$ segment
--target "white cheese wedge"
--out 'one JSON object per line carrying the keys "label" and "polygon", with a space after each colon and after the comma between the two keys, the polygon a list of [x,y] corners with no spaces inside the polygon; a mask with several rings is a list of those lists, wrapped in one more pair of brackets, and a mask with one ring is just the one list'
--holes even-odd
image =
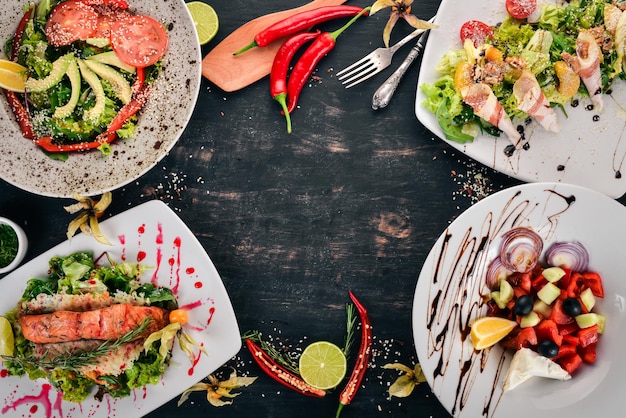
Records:
{"label": "white cheese wedge", "polygon": [[515,353],[505,377],[503,388],[505,392],[513,389],[533,377],[542,377],[560,380],[568,380],[572,376],[556,363],[532,350],[527,348],[522,348]]}

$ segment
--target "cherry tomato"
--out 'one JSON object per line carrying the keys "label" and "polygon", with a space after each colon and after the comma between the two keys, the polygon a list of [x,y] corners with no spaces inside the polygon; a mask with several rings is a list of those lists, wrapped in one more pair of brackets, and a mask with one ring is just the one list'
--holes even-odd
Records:
{"label": "cherry tomato", "polygon": [[488,38],[493,37],[493,31],[491,27],[485,23],[481,21],[477,20],[471,20],[466,22],[461,26],[460,33],[460,38],[463,44],[466,39],[471,39],[476,47],[484,44],[485,40]]}
{"label": "cherry tomato", "polygon": [[167,48],[168,38],[166,31],[162,24],[149,16],[138,15],[136,16],[129,16],[123,20],[114,22],[111,27],[110,36],[111,43],[114,50],[120,60],[125,63],[132,66],[141,68],[149,66],[157,62],[164,54]]}
{"label": "cherry tomato", "polygon": [[506,9],[510,16],[516,19],[526,19],[536,10],[537,6],[537,0],[506,0],[505,5]]}
{"label": "cherry tomato", "polygon": [[90,6],[80,1],[71,0],[66,2],[61,3],[54,8],[50,15],[46,24],[45,31],[48,42],[52,45],[56,47],[68,45],[77,40],[83,40],[92,37],[96,30],[98,22],[98,13]]}
{"label": "cherry tomato", "polygon": [[173,323],[177,322],[182,324],[183,325],[187,323],[188,321],[188,314],[186,310],[182,309],[174,309],[176,310],[172,310],[169,314],[169,320],[172,324]]}

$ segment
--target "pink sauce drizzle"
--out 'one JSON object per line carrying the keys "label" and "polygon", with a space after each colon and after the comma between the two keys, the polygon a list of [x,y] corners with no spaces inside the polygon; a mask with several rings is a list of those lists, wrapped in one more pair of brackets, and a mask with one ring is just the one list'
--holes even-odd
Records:
{"label": "pink sauce drizzle", "polygon": [[179,306],[179,309],[189,310],[193,309],[202,305],[202,301],[198,300],[199,301],[192,302],[185,305]]}
{"label": "pink sauce drizzle", "polygon": [[180,237],[176,237],[173,243],[176,248],[177,252],[176,257],[175,283],[172,288],[172,292],[175,294],[179,293],[178,292],[178,288],[180,284],[180,277],[181,255],[181,239]]}
{"label": "pink sauce drizzle", "polygon": [[156,264],[153,275],[151,281],[152,284],[156,286],[158,282],[158,274],[159,270],[162,260],[162,251],[160,247],[158,247],[156,251]]}
{"label": "pink sauce drizzle", "polygon": [[31,406],[30,411],[32,413],[36,412],[38,409],[37,403],[43,407],[45,411],[45,416],[48,418],[52,418],[53,410],[59,413],[59,417],[63,417],[63,413],[61,407],[62,397],[61,393],[56,392],[56,398],[53,405],[49,398],[49,394],[52,388],[51,384],[43,384],[41,392],[39,395],[29,396],[25,396],[6,406],[1,411],[4,416],[10,409],[17,411],[17,407],[28,404],[32,402],[36,403],[35,405]]}
{"label": "pink sauce drizzle", "polygon": [[[189,369],[188,371],[188,375],[190,376],[194,374],[195,368],[195,367],[198,363],[199,362],[202,355],[202,350],[199,350],[197,357],[195,357],[192,365]],[[203,347],[204,347],[204,343],[201,343],[200,346]]]}
{"label": "pink sauce drizzle", "polygon": [[163,233],[162,224],[160,223],[157,224],[158,233],[156,239],[156,244],[159,245],[163,244]]}
{"label": "pink sauce drizzle", "polygon": [[211,307],[209,310],[209,316],[207,320],[207,326],[209,326],[213,318],[215,311],[215,307]]}
{"label": "pink sauce drizzle", "polygon": [[8,371],[7,369],[3,369],[1,370],[0,371],[0,378],[6,378],[8,375]]}
{"label": "pink sauce drizzle", "polygon": [[144,234],[145,232],[145,224],[143,224],[139,226],[137,230],[140,235]]}
{"label": "pink sauce drizzle", "polygon": [[186,274],[193,274],[195,272],[195,268],[191,267],[188,267],[185,271]]}
{"label": "pink sauce drizzle", "polygon": [[196,283],[195,281],[194,287],[199,289],[200,288],[204,287],[203,286],[203,283],[201,281],[197,281]]}
{"label": "pink sauce drizzle", "polygon": [[126,259],[126,250],[125,246],[126,240],[125,235],[120,235],[119,234],[118,239],[122,247],[121,257],[122,261],[125,261]]}
{"label": "pink sauce drizzle", "polygon": [[138,251],[137,256],[137,262],[139,262],[143,261],[146,257],[146,252],[144,251]]}

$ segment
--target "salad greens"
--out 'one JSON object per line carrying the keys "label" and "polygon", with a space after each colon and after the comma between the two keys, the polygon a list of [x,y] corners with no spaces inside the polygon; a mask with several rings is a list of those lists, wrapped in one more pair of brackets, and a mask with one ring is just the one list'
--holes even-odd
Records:
{"label": "salad greens", "polygon": [[[553,107],[561,107],[572,100],[577,100],[559,93],[559,81],[554,64],[561,59],[562,52],[576,55],[576,40],[581,29],[604,28],[604,12],[606,4],[611,4],[613,0],[573,0],[563,6],[552,4],[544,4],[538,21],[533,24],[507,16],[502,23],[493,27],[493,37],[485,42],[500,50],[505,57],[522,58],[526,63],[526,68],[534,74],[543,92]],[[455,89],[454,82],[455,71],[461,62],[467,60],[468,54],[464,48],[448,51],[443,55],[435,69],[440,77],[433,83],[425,83],[419,86],[426,99],[421,104],[435,115],[448,140],[462,143],[471,142],[480,131],[493,136],[499,136],[500,132],[497,128],[475,115],[471,107],[463,101],[459,92]],[[602,91],[607,92],[615,79],[626,80],[626,75],[622,68],[622,56],[613,48],[607,48],[607,45],[602,45],[603,59],[600,64],[602,73]],[[530,116],[517,108],[517,101],[513,93],[514,80],[510,80],[505,76],[504,80],[491,88],[509,117],[524,120]],[[577,94],[582,97],[590,96],[583,84],[581,83]]]}
{"label": "salad greens", "polygon": [[90,394],[95,383],[98,387],[97,398],[107,393],[114,397],[129,396],[131,389],[143,387],[147,384],[155,384],[165,371],[167,363],[160,350],[160,343],[156,342],[145,349],[134,363],[117,376],[99,376],[97,381],[80,373],[77,369],[123,344],[142,332],[141,326],[114,340],[106,340],[92,350],[63,355],[41,361],[33,360],[34,344],[25,339],[18,325],[18,317],[25,303],[37,300],[46,295],[109,295],[121,298],[128,297],[170,310],[177,308],[176,298],[170,289],[139,282],[139,278],[146,270],[146,266],[136,263],[125,262],[100,265],[91,252],[77,252],[66,256],[54,256],[49,261],[49,272],[46,278],[35,278],[28,280],[26,288],[16,308],[4,315],[13,325],[15,336],[15,350],[13,358],[5,358],[5,366],[12,376],[27,375],[30,379],[47,378],[53,386],[63,393],[63,399],[74,402],[80,402]]}

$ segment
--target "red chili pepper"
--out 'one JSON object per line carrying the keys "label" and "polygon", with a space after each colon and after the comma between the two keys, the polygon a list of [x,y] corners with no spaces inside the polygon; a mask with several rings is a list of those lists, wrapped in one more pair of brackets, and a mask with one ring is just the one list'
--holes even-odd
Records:
{"label": "red chili pepper", "polygon": [[287,74],[292,59],[296,52],[307,42],[313,39],[319,35],[320,31],[315,32],[304,32],[293,36],[284,42],[279,49],[274,59],[270,75],[270,91],[272,98],[278,102],[283,109],[287,125],[287,132],[291,134],[291,121],[286,102],[287,98]]}
{"label": "red chili pepper", "polygon": [[258,345],[250,339],[246,339],[246,343],[248,348],[251,353],[253,358],[263,371],[276,381],[293,390],[305,395],[319,398],[325,396],[326,392],[323,390],[317,389],[310,386],[299,377],[288,371],[278,364]]}
{"label": "red chili pepper", "polygon": [[298,13],[277,22],[264,29],[256,35],[253,42],[233,54],[238,55],[248,50],[257,46],[264,47],[281,38],[303,31],[320,23],[335,19],[354,16],[362,12],[362,8],[355,6],[350,6],[341,5],[337,6],[326,6]]}
{"label": "red chili pepper", "polygon": [[36,140],[33,142],[48,152],[54,153],[67,152],[84,151],[97,148],[104,143],[112,143],[117,137],[117,130],[121,129],[128,119],[137,113],[145,104],[148,98],[151,86],[150,84],[144,84],[140,89],[133,97],[130,102],[123,106],[114,118],[105,132],[99,135],[95,141],[67,144],[55,144],[52,137],[44,137]]}
{"label": "red chili pepper", "polygon": [[310,46],[306,50],[294,66],[288,82],[287,93],[288,102],[287,107],[289,113],[295,109],[300,93],[320,60],[332,50],[335,46],[337,37],[342,33],[362,15],[367,13],[371,7],[367,7],[360,12],[347,23],[339,29],[333,32],[325,32],[318,36]]}
{"label": "red chili pepper", "polygon": [[[20,126],[23,136],[28,139],[35,139],[35,135],[30,118],[28,113],[20,101],[16,93],[8,90],[4,90],[5,95],[14,115]],[[25,28],[33,12],[33,8],[29,8],[23,16],[19,23],[14,36],[11,49],[10,59],[17,62],[22,39]]]}
{"label": "red chili pepper", "polygon": [[361,342],[356,362],[351,375],[346,385],[339,396],[340,403],[335,417],[338,418],[343,407],[351,402],[359,388],[368,366],[371,352],[372,340],[373,340],[372,329],[368,314],[365,308],[350,290],[349,295],[355,306],[359,314],[361,322]]}

